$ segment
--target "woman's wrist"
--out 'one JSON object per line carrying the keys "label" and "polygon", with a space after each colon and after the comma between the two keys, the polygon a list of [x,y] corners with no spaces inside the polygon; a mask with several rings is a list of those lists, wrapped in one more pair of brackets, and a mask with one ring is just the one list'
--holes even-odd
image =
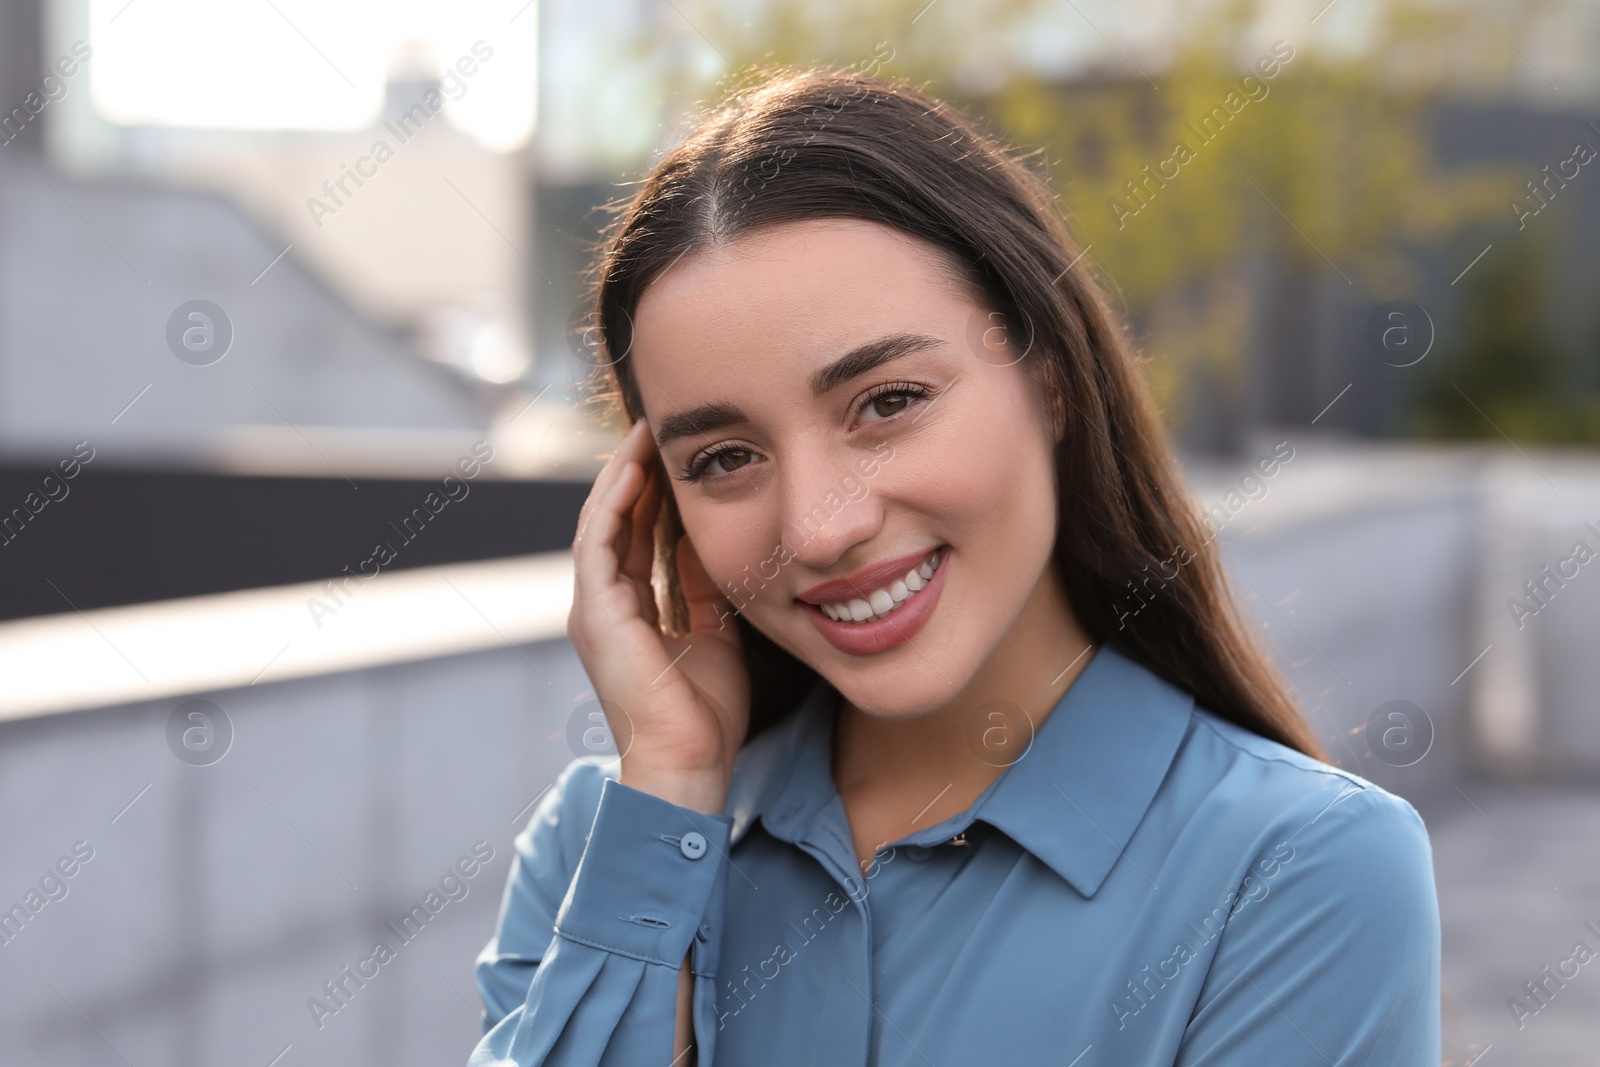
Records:
{"label": "woman's wrist", "polygon": [[618,779],[621,784],[658,796],[676,805],[706,814],[721,815],[725,806],[732,775],[721,771],[686,772],[678,769],[658,768],[631,762],[624,758]]}

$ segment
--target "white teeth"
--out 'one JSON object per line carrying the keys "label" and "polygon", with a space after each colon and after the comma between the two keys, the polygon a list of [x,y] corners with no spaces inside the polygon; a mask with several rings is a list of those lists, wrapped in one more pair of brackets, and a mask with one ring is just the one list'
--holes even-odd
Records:
{"label": "white teeth", "polygon": [[884,587],[874,590],[864,598],[854,598],[847,602],[821,605],[822,610],[833,620],[861,622],[888,614],[926,585],[942,562],[942,550]]}

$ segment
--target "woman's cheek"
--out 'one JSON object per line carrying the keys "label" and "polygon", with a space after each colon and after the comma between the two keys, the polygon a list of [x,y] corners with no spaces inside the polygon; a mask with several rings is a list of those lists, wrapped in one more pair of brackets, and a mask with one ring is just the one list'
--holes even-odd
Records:
{"label": "woman's cheek", "polygon": [[[915,505],[917,510],[930,514],[960,513],[991,506],[1004,500],[1005,467],[995,470],[988,443],[997,435],[992,432],[984,433],[978,427],[964,428],[943,425],[936,434],[928,434],[896,444],[896,458],[879,479],[892,484],[894,495]],[[889,484],[878,490],[888,492]]]}
{"label": "woman's cheek", "polygon": [[680,515],[685,530],[692,542],[703,566],[719,589],[725,590],[742,575],[747,564],[753,569],[760,556],[750,547],[754,539],[745,524],[722,513],[713,514],[711,509],[689,505],[686,509],[680,500]]}

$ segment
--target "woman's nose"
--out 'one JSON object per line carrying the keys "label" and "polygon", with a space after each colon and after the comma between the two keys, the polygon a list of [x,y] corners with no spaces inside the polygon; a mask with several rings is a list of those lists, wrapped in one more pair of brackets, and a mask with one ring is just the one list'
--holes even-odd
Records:
{"label": "woman's nose", "polygon": [[883,511],[882,502],[850,456],[830,452],[789,463],[781,478],[783,536],[796,557],[802,564],[819,570],[834,566],[851,546],[871,539],[882,526]]}

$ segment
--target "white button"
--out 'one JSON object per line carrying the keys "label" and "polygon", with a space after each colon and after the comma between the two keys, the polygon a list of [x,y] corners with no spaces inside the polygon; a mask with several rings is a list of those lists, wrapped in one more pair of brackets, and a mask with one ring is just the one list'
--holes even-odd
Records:
{"label": "white button", "polygon": [[706,853],[707,843],[703,835],[696,831],[690,831],[682,836],[680,843],[680,850],[687,858],[698,859]]}

